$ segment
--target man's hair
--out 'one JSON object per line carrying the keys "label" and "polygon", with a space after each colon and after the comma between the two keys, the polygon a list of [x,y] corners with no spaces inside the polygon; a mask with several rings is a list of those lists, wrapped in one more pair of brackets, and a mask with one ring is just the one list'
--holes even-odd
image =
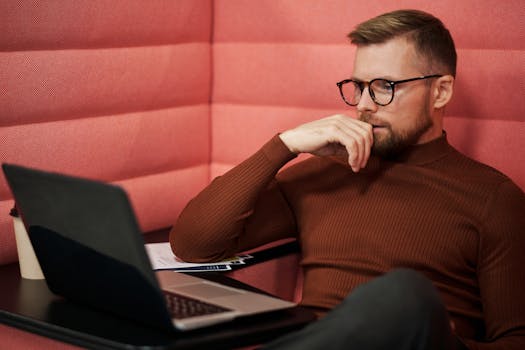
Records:
{"label": "man's hair", "polygon": [[456,75],[456,65],[457,57],[454,42],[449,31],[440,20],[432,15],[422,11],[416,10],[398,10],[375,17],[360,24],[348,35],[353,45],[364,46],[372,44],[381,44],[398,37],[406,37],[407,40],[414,45],[417,54],[426,65],[426,69],[439,69],[442,71],[426,72],[424,74],[447,74]]}

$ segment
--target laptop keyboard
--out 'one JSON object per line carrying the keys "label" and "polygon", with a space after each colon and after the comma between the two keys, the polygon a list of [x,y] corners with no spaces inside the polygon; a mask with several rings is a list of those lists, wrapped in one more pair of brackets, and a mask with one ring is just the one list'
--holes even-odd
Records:
{"label": "laptop keyboard", "polygon": [[163,291],[165,295],[168,308],[172,317],[178,319],[182,319],[196,316],[200,316],[224,312],[232,310],[198,300],[168,291]]}

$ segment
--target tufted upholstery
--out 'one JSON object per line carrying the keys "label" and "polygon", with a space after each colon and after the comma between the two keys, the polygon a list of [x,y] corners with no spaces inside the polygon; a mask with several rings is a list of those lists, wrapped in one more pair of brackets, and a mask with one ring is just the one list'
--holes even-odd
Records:
{"label": "tufted upholstery", "polygon": [[[45,2],[25,1],[0,1],[0,147],[0,160],[119,183],[129,191],[144,231],[170,226],[185,202],[209,181],[211,49],[211,2],[207,0],[190,0],[142,2],[122,0],[118,1]],[[0,240],[0,264],[16,261],[16,249],[9,216],[5,215],[13,204],[3,177],[0,181]]]}
{"label": "tufted upholstery", "polygon": [[212,174],[215,175],[243,159],[278,130],[309,120],[334,113],[354,113],[341,103],[335,83],[351,75],[354,48],[348,44],[345,35],[359,22],[387,11],[402,8],[416,8],[431,12],[443,20],[455,39],[458,52],[458,73],[454,99],[447,111],[446,126],[451,143],[465,153],[501,170],[525,189],[525,78],[525,23],[522,19],[525,14],[525,4],[519,0],[500,2],[491,0],[480,3],[473,0],[430,2],[404,0],[393,3],[386,1],[364,2],[343,0],[322,2],[314,1],[279,1],[219,0],[215,2],[213,56],[213,95]]}
{"label": "tufted upholstery", "polygon": [[[143,230],[148,231],[170,226],[186,202],[209,182],[210,144],[210,103],[212,4],[210,0],[144,1],[113,0],[59,1],[44,2],[22,0],[0,2],[0,160],[118,183],[124,186],[129,193]],[[14,203],[2,176],[0,182],[0,264],[17,261],[14,236],[8,211]],[[0,325],[0,341],[2,348],[23,349],[49,348],[57,349],[64,345]]]}
{"label": "tufted upholstery", "polygon": [[[416,8],[428,11],[440,17],[453,33],[458,51],[458,73],[454,99],[447,111],[446,126],[450,142],[463,152],[504,172],[525,190],[525,23],[525,4],[520,0],[455,1],[427,2],[412,0],[367,2],[347,0],[318,1],[314,0],[160,0],[154,1],[104,0],[51,2],[19,1],[0,1],[0,160],[119,183],[128,190],[144,232],[170,226],[186,202],[214,177],[235,165],[254,151],[276,132],[303,122],[335,113],[354,113],[340,101],[335,83],[351,74],[354,49],[344,36],[358,23],[372,16],[398,8]],[[297,257],[291,256],[234,273],[237,277],[288,298],[298,297],[294,282],[297,271]],[[14,203],[2,177],[0,183],[0,265],[17,260],[14,238],[8,213]],[[27,349],[38,341],[39,347],[58,348],[56,343],[0,325],[0,342]]]}

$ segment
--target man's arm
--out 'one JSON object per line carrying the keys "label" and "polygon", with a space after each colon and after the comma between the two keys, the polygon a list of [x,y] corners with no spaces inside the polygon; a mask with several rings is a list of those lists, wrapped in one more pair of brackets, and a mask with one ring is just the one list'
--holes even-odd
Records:
{"label": "man's arm", "polygon": [[487,206],[487,210],[482,222],[484,228],[480,238],[478,269],[478,278],[485,323],[487,343],[478,343],[467,340],[463,341],[473,350],[518,350],[525,349],[525,195],[516,185],[509,181],[502,184]]}
{"label": "man's arm", "polygon": [[347,116],[336,115],[305,124],[276,136],[251,157],[214,181],[186,206],[170,234],[170,242],[173,250],[178,257],[188,261],[212,261],[226,258],[240,251],[247,250],[278,239],[296,235],[296,230],[294,217],[274,177],[281,167],[300,153],[309,153],[322,156],[336,155],[342,153],[348,156],[349,162],[355,171],[365,166],[368,159],[373,141],[371,125]]}
{"label": "man's arm", "polygon": [[281,167],[295,157],[276,135],[252,156],[225,174],[217,178],[204,190],[188,203],[170,233],[170,242],[175,255],[187,261],[215,261],[230,257],[238,252],[253,248],[272,241],[293,236],[295,232],[295,222],[293,215],[274,178]]}

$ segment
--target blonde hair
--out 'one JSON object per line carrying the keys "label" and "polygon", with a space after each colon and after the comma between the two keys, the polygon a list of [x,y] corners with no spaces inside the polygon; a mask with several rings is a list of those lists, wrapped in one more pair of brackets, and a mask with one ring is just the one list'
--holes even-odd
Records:
{"label": "blonde hair", "polygon": [[404,36],[408,41],[414,45],[416,52],[428,69],[439,69],[442,71],[426,72],[429,74],[447,74],[456,75],[456,68],[457,56],[454,42],[450,33],[441,21],[432,15],[422,11],[416,10],[399,10],[380,15],[364,22],[358,25],[352,32],[348,34],[352,44],[359,46],[364,46],[372,44],[380,44],[395,38]]}

